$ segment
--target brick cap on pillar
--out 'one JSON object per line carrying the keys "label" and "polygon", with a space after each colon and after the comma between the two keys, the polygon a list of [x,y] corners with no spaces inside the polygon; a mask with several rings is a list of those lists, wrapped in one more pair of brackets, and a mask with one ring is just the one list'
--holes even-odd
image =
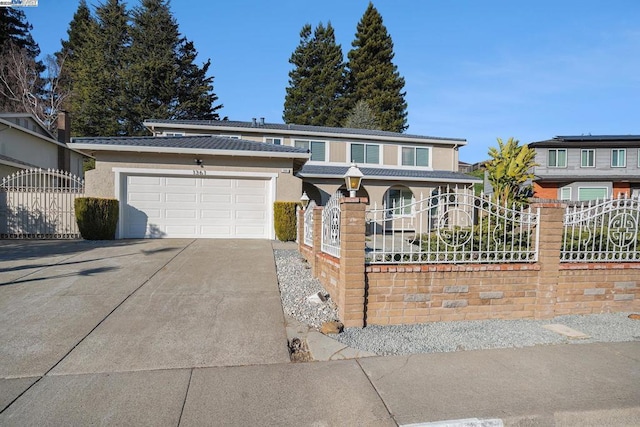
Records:
{"label": "brick cap on pillar", "polygon": [[366,197],[344,197],[340,199],[340,203],[368,203],[368,198]]}
{"label": "brick cap on pillar", "polygon": [[566,203],[558,202],[535,202],[537,203],[532,203],[530,206],[533,208],[566,208],[567,204]]}

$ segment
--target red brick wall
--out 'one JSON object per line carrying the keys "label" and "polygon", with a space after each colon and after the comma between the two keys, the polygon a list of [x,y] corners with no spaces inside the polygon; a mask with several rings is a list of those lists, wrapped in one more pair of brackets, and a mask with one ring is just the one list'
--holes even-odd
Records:
{"label": "red brick wall", "polygon": [[630,183],[628,182],[614,182],[613,185],[613,192],[612,196],[615,198],[619,197],[621,195],[628,197],[630,196]]}
{"label": "red brick wall", "polygon": [[468,320],[507,318],[511,319],[533,317],[535,310],[537,281],[539,268],[534,265],[525,264],[491,265],[441,265],[369,266],[366,270],[368,289],[366,324],[406,324],[439,321]]}
{"label": "red brick wall", "polygon": [[534,197],[543,199],[556,200],[558,199],[558,188],[557,184],[542,183],[534,182],[533,187],[534,193]]}

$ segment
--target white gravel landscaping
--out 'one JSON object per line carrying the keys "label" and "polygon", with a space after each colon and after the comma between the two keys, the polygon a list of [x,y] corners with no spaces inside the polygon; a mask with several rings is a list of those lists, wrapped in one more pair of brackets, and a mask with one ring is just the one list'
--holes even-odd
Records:
{"label": "white gravel landscaping", "polygon": [[[496,320],[441,322],[414,325],[390,326],[368,326],[364,328],[346,328],[343,333],[331,336],[347,346],[381,355],[397,355],[497,348],[515,348],[548,344],[640,341],[640,321],[627,318],[630,313],[608,313],[592,315],[569,315],[543,320]],[[331,300],[317,304],[308,301],[310,295],[325,291],[317,279],[313,278],[308,265],[296,250],[274,250],[283,308],[286,314],[317,329],[324,322],[338,319],[337,312]],[[542,327],[549,324],[561,324],[584,333],[590,337],[586,339],[571,339]]]}

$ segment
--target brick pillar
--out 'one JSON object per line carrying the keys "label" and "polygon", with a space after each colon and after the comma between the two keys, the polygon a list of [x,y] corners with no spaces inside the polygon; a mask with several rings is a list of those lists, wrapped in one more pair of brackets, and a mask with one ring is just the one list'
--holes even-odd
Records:
{"label": "brick pillar", "polygon": [[312,273],[314,277],[318,277],[318,255],[321,251],[322,231],[322,218],[323,208],[319,206],[315,206],[313,212],[313,244],[311,260],[308,260],[312,268]]}
{"label": "brick pillar", "polygon": [[559,203],[538,203],[532,205],[532,209],[540,208],[540,214],[538,227],[539,239],[538,262],[540,269],[538,273],[538,281],[534,317],[538,319],[550,318],[554,316],[554,308],[557,301],[557,291],[563,230],[563,217],[566,205]]}
{"label": "brick pillar", "polygon": [[366,198],[343,198],[340,202],[341,213],[340,234],[340,265],[339,296],[336,300],[344,302],[339,307],[339,315],[346,327],[363,327],[365,318],[365,216]]}

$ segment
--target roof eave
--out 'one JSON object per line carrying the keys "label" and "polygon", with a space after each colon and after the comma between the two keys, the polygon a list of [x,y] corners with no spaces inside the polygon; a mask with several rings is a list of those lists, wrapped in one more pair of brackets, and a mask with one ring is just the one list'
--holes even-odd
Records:
{"label": "roof eave", "polygon": [[285,158],[310,159],[310,154],[306,153],[285,152],[265,151],[239,150],[228,150],[212,149],[192,148],[170,147],[131,146],[123,145],[89,144],[85,143],[72,143],[78,150],[95,151],[106,151],[127,152],[150,153],[181,154],[194,154],[207,155],[230,156],[255,157]]}
{"label": "roof eave", "polygon": [[360,134],[327,132],[308,130],[280,129],[275,129],[263,127],[243,127],[216,125],[196,124],[177,124],[153,122],[145,122],[143,124],[153,132],[156,127],[162,128],[181,129],[195,129],[218,130],[245,133],[267,133],[275,135],[311,135],[328,138],[335,137],[350,139],[355,139],[400,142],[406,143],[417,142],[422,143],[448,145],[463,146],[467,145],[466,139],[446,138],[423,138],[396,136],[385,136]]}

